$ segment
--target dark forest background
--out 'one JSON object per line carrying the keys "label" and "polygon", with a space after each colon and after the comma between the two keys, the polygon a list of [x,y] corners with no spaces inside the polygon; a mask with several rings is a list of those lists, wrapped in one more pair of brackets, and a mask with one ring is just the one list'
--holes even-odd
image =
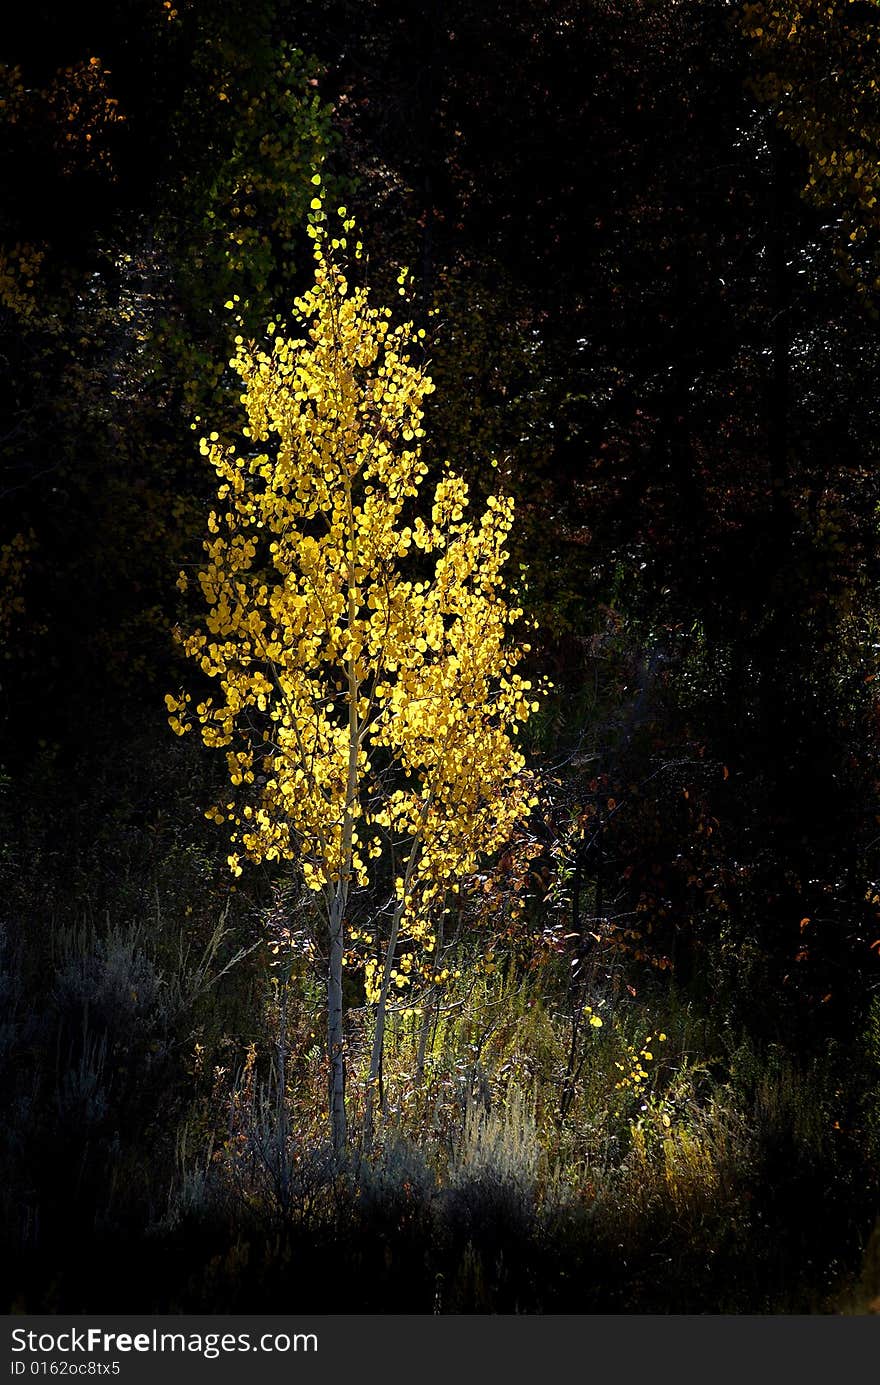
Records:
{"label": "dark forest background", "polygon": [[[7,1310],[694,1312],[870,1311],[880,1299],[877,1263],[880,920],[878,481],[880,10],[867,0],[737,7],[718,0],[302,0],[147,0],[60,7],[34,0],[4,25],[0,73],[0,850],[3,1288]],[[198,557],[213,486],[191,425],[235,428],[238,404],[229,369],[231,295],[254,336],[311,280],[306,217],[315,168],[358,221],[376,301],[394,303],[399,267],[409,266],[436,387],[426,424],[429,463],[453,460],[479,498],[501,483],[517,500],[511,570],[528,565],[525,607],[541,624],[529,659],[555,686],[524,740],[545,787],[527,834],[467,887],[457,922],[455,971],[439,996],[426,1056],[402,1012],[390,1038],[391,1111],[378,1144],[341,1172],[325,1150],[321,937],[287,873],[263,865],[231,879],[223,835],[203,814],[223,780],[214,756],[169,734],[164,697],[186,677],[171,631],[189,616],[176,574]],[[357,1059],[359,998],[353,981],[350,1043]]]}

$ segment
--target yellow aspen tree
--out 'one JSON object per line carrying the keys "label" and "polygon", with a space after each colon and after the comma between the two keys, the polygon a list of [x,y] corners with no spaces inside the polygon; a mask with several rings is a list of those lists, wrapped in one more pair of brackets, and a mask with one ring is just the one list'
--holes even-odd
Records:
{"label": "yellow aspen tree", "polygon": [[[424,401],[434,387],[419,358],[423,333],[392,323],[390,309],[372,305],[368,287],[351,284],[343,267],[353,223],[340,208],[341,225],[332,236],[318,195],[310,222],[315,269],[313,286],[294,303],[295,333],[270,325],[267,346],[239,339],[232,367],[240,379],[247,422],[237,443],[210,433],[200,447],[220,479],[197,580],[208,611],[202,628],[182,638],[185,648],[217,690],[195,702],[186,692],[166,698],[172,727],[180,735],[197,724],[206,746],[225,748],[233,801],[207,813],[231,832],[230,867],[239,875],[244,861],[293,861],[321,906],[326,926],[330,1124],[337,1151],[347,1142],[342,978],[350,898],[354,890],[375,890],[372,928],[379,947],[365,973],[366,997],[375,1014],[366,1102],[368,1131],[381,1069],[385,1020],[400,948],[433,948],[432,915],[483,855],[500,848],[536,801],[515,734],[538,704],[531,683],[515,671],[525,649],[510,633],[522,611],[507,602],[502,574],[514,504],[503,495],[490,496],[479,519],[468,517],[468,487],[459,476],[444,474],[424,515],[414,513],[427,468],[421,456]],[[348,262],[363,258],[359,242]]]}

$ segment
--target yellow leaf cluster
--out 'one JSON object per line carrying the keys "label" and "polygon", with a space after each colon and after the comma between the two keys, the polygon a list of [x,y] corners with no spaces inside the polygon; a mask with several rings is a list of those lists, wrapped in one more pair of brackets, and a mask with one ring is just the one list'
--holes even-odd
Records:
{"label": "yellow leaf cluster", "polygon": [[40,302],[35,286],[46,253],[42,247],[25,243],[17,243],[8,248],[0,246],[0,305],[24,320],[37,319],[40,311]]}
{"label": "yellow leaf cluster", "polygon": [[[330,241],[322,209],[313,219],[314,283],[295,303],[291,330],[272,323],[272,340],[262,345],[239,338],[231,364],[240,381],[246,424],[237,443],[210,432],[199,445],[220,481],[197,578],[206,609],[203,626],[183,638],[184,647],[215,691],[192,706],[187,694],[166,699],[172,727],[179,735],[198,723],[205,745],[225,748],[230,781],[240,797],[229,815],[233,852],[229,862],[296,859],[307,885],[329,901],[352,886],[367,887],[381,861],[411,940],[428,942],[431,905],[473,869],[480,854],[500,848],[535,800],[515,734],[538,706],[536,689],[516,671],[524,650],[510,632],[521,611],[506,601],[503,574],[514,507],[510,498],[491,495],[480,518],[470,518],[467,484],[452,473],[440,479],[427,506],[417,505],[428,470],[421,454],[425,401],[433,389],[412,324],[393,325],[389,309],[372,304],[368,288],[352,284],[338,261],[352,225],[341,208],[342,230]],[[366,965],[367,998],[380,983]]]}

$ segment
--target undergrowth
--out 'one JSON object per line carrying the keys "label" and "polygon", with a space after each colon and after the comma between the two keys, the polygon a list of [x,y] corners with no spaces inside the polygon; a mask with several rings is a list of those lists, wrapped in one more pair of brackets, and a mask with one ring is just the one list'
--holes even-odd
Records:
{"label": "undergrowth", "polygon": [[447,979],[423,998],[402,994],[389,1015],[380,1118],[372,1133],[363,1130],[370,1014],[354,987],[349,996],[349,1108],[354,1140],[344,1160],[333,1159],[328,1140],[320,957],[306,947],[282,963],[271,951],[273,894],[235,892],[195,844],[180,845],[160,816],[145,857],[142,827],[131,834],[137,856],[113,861],[104,881],[86,858],[67,895],[39,883],[39,856],[22,861],[7,828],[7,902],[0,939],[0,1209],[3,1227],[2,1288],[8,1311],[269,1311],[633,1313],[875,1311],[880,1298],[875,1220],[877,1201],[879,1015],[872,1012],[859,1051],[803,1051],[754,1037],[730,1013],[619,953],[588,957],[574,970],[563,946],[521,946],[528,919],[509,946],[487,946],[472,929],[451,943]]}

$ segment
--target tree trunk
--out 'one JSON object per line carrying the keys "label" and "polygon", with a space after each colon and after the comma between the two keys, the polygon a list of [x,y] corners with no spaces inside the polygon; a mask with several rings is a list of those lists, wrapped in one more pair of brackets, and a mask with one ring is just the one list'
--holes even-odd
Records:
{"label": "tree trunk", "polygon": [[329,916],[328,1015],[328,1049],[330,1064],[329,1091],[329,1106],[332,1142],[335,1153],[339,1155],[343,1152],[347,1139],[347,1123],[345,1103],[345,1057],[343,1023],[342,979],[343,939],[343,911],[344,901],[340,891],[333,900]]}
{"label": "tree trunk", "polygon": [[382,982],[376,1010],[370,1066],[365,1099],[364,1128],[365,1139],[369,1143],[372,1135],[375,1100],[375,1096],[381,1085],[383,1055],[388,996],[391,984],[391,976],[403,906],[400,904],[395,910],[385,956]]}
{"label": "tree trunk", "polygon": [[[423,1084],[426,1054],[429,1032],[433,1023],[436,1030],[439,1014],[440,992],[436,984],[432,984],[424,1003],[416,1063],[415,1084],[417,1090],[421,1090]],[[443,912],[441,908],[437,929],[434,954],[438,966],[443,945]]]}
{"label": "tree trunk", "polygon": [[290,1183],[289,1170],[289,1134],[287,1100],[287,1047],[288,1025],[288,999],[289,983],[286,973],[281,985],[281,995],[279,1009],[279,1031],[277,1047],[278,1061],[277,1124],[277,1166],[275,1170],[279,1201],[284,1212],[288,1212]]}
{"label": "tree trunk", "polygon": [[421,850],[419,837],[424,828],[433,797],[433,789],[424,800],[417,832],[411,846],[400,897],[395,908],[385,954],[382,982],[377,1004],[370,1068],[367,1086],[364,1120],[364,1134],[368,1144],[372,1135],[375,1094],[381,1087],[382,1064],[387,1006],[400,927],[410,888]]}

